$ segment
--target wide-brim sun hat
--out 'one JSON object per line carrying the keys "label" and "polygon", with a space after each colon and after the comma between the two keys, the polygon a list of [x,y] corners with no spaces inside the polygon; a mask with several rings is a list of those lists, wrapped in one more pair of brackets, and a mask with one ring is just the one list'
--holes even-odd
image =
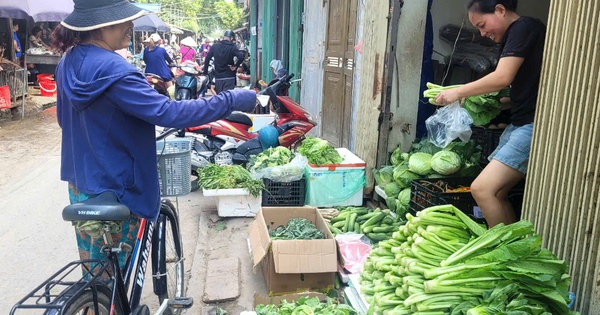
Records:
{"label": "wide-brim sun hat", "polygon": [[74,31],[89,31],[134,20],[149,13],[137,6],[131,3],[127,0],[74,0],[74,11],[61,22],[61,25]]}
{"label": "wide-brim sun hat", "polygon": [[197,43],[196,42],[192,37],[189,36],[180,41],[180,44],[190,47],[197,47]]}

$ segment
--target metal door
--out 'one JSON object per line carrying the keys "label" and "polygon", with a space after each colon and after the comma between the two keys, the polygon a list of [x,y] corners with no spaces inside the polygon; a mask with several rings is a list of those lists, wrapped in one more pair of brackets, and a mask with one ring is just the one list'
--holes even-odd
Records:
{"label": "metal door", "polygon": [[325,54],[322,117],[322,137],[338,147],[347,147],[350,134],[351,109],[352,105],[352,84],[354,57],[354,42],[356,27],[356,20],[357,0],[330,0],[328,8],[327,31]]}

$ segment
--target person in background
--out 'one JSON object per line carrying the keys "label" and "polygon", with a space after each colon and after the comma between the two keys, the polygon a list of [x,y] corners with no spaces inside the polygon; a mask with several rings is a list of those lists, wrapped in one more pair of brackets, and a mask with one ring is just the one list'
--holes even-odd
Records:
{"label": "person in background", "polygon": [[20,60],[21,56],[22,56],[22,49],[20,41],[17,33],[19,30],[19,26],[18,24],[14,24],[13,27],[13,42],[14,56],[16,60]]}
{"label": "person in background", "polygon": [[[229,91],[208,99],[176,101],[160,94],[149,85],[143,74],[114,51],[127,47],[133,27],[132,20],[144,15],[145,11],[126,0],[74,0],[74,10],[53,32],[53,48],[64,54],[56,69],[57,95],[57,119],[62,131],[60,178],[68,183],[70,203],[82,202],[105,192],[112,192],[131,212],[131,219],[124,222],[112,238],[116,244],[123,243],[134,246],[141,219],[156,220],[159,213],[160,199],[156,152],[155,125],[179,128],[200,125],[226,117],[234,110],[248,112],[254,109],[256,102],[256,93],[250,90]],[[78,228],[75,224],[77,243],[81,259],[101,259],[105,257],[102,251],[103,239],[94,237]],[[123,251],[118,254],[120,264],[123,268],[129,251]]]}
{"label": "person in background", "polygon": [[268,83],[262,80],[259,81],[260,85],[264,88],[274,83],[288,74],[288,70],[284,68],[282,61],[277,59],[273,59],[270,63],[270,67],[273,74],[274,74],[274,78]]}
{"label": "person in background", "polygon": [[211,48],[210,40],[207,38],[203,44],[199,47],[199,54],[200,52],[202,59],[206,58],[207,55]]}
{"label": "person in background", "polygon": [[482,78],[459,87],[441,92],[435,99],[436,104],[450,104],[463,98],[497,91],[510,86],[511,122],[501,136],[498,147],[488,158],[490,162],[471,185],[471,191],[473,196],[484,215],[489,227],[502,223],[509,224],[516,221],[516,216],[507,197],[510,190],[525,177],[528,165],[541,72],[546,27],[539,19],[518,15],[516,12],[518,0],[469,0],[467,8],[470,22],[480,31],[481,35],[489,38],[500,44],[500,58],[495,70]]}
{"label": "person in background", "polygon": [[180,48],[179,50],[181,58],[181,63],[183,63],[187,61],[195,62],[195,58],[196,52],[194,48],[195,46],[195,41],[189,36],[180,41]]}
{"label": "person in background", "polygon": [[160,43],[161,39],[159,35],[155,33],[150,36],[148,42],[148,46],[144,50],[143,55],[143,59],[146,65],[145,72],[155,74],[161,77],[166,83],[169,88],[172,84],[172,77],[171,72],[168,65],[173,64],[172,58],[167,54],[166,50],[158,45]]}
{"label": "person in background", "polygon": [[42,29],[37,26],[33,27],[33,28],[29,37],[29,42],[30,48],[42,48],[48,50],[51,48],[43,42],[41,38],[42,33]]}
{"label": "person in background", "polygon": [[203,74],[207,76],[210,62],[214,57],[215,89],[217,93],[219,93],[236,88],[236,76],[237,68],[244,60],[243,52],[239,51],[234,43],[235,39],[234,31],[228,30],[224,32],[224,40],[214,44],[208,53],[204,61]]}

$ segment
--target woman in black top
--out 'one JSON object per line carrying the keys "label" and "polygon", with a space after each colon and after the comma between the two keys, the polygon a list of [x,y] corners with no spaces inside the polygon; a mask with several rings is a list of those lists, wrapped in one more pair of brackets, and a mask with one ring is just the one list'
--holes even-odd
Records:
{"label": "woman in black top", "polygon": [[510,87],[511,123],[501,136],[499,145],[489,158],[490,162],[471,185],[471,191],[490,227],[500,223],[510,224],[516,221],[516,216],[507,198],[509,192],[526,174],[529,157],[534,118],[539,86],[546,28],[540,20],[529,17],[519,16],[516,11],[518,0],[468,0],[468,16],[472,24],[480,30],[482,36],[488,37],[500,44],[500,58],[495,71],[480,79],[454,89],[450,89],[439,94],[434,101],[439,104],[449,104],[469,96],[479,95],[501,90],[506,87]]}

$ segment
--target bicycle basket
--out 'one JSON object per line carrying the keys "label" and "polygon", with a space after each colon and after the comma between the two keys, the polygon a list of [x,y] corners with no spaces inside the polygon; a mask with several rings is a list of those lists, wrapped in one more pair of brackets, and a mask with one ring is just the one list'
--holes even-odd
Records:
{"label": "bicycle basket", "polygon": [[191,190],[191,150],[192,138],[174,138],[157,141],[156,144],[160,190],[161,196],[176,196],[188,194]]}

